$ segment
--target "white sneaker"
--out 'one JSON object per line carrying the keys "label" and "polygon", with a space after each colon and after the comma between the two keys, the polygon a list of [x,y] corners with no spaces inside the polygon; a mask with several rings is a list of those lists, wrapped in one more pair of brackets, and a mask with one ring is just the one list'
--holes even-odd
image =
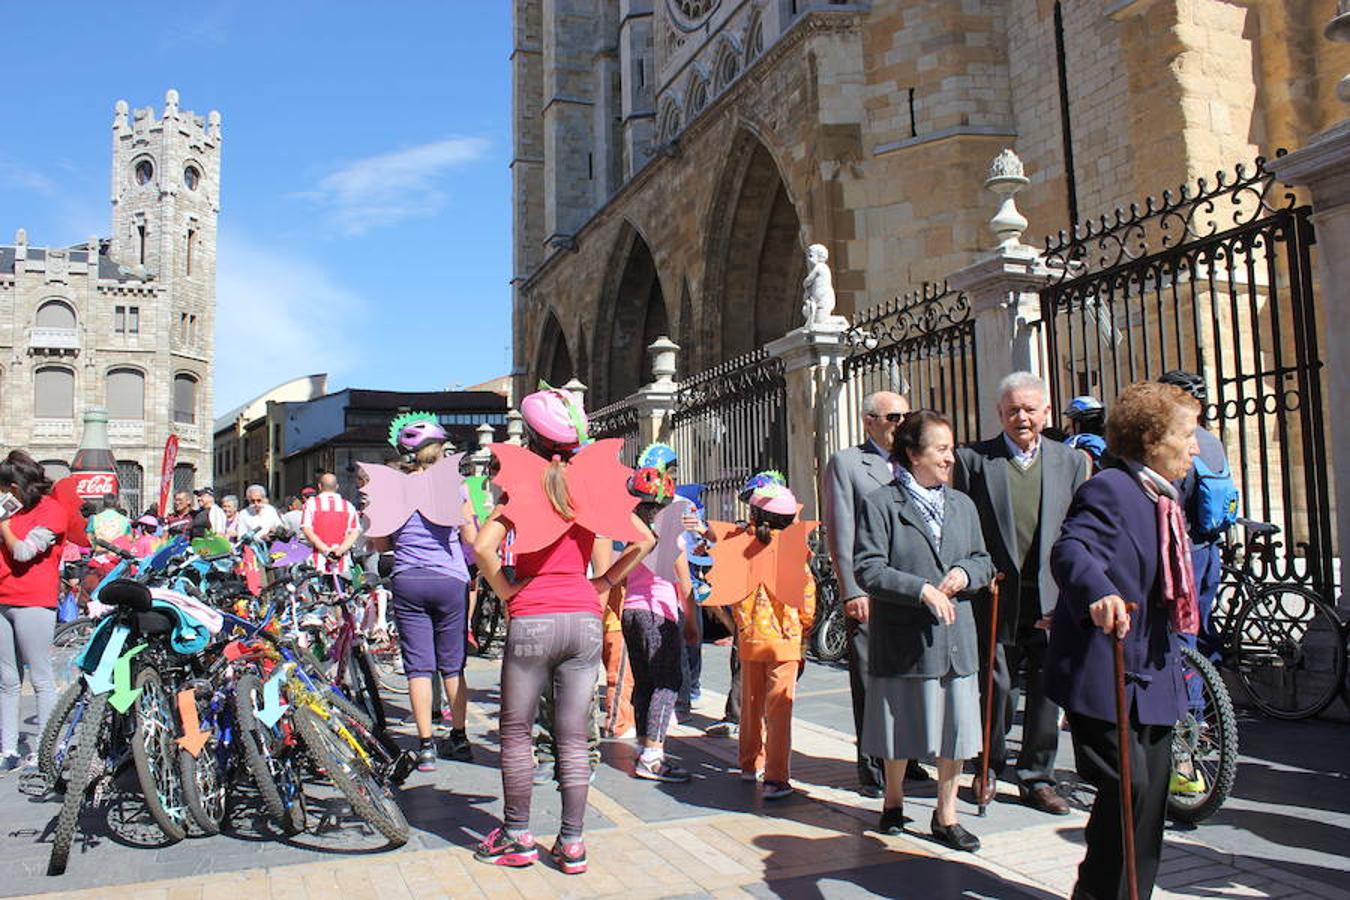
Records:
{"label": "white sneaker", "polygon": [[738,737],[739,731],[738,723],[725,721],[721,721],[708,726],[705,730],[705,735],[722,736],[732,738]]}
{"label": "white sneaker", "polygon": [[636,728],[634,725],[622,733],[615,736],[617,739],[624,740],[635,739],[637,735]]}
{"label": "white sneaker", "polygon": [[750,783],[760,781],[763,777],[763,770],[757,770],[753,772],[747,771],[740,771],[740,779],[744,782]]}

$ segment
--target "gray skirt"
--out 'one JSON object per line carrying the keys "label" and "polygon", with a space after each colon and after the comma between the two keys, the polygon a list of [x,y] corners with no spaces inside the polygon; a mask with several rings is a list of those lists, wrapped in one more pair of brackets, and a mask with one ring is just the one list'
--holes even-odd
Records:
{"label": "gray skirt", "polygon": [[977,675],[973,673],[965,676],[948,675],[938,678],[868,677],[862,752],[868,755],[886,759],[914,759],[931,761],[935,758],[963,760],[977,756],[981,752],[982,728]]}

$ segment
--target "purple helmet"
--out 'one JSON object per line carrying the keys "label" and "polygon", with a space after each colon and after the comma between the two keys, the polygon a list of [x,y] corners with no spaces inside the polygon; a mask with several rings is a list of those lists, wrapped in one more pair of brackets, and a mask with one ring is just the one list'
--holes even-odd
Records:
{"label": "purple helmet", "polygon": [[397,417],[391,424],[389,438],[391,445],[404,452],[414,452],[430,442],[446,442],[448,438],[446,432],[437,421],[435,415],[428,413],[411,413]]}

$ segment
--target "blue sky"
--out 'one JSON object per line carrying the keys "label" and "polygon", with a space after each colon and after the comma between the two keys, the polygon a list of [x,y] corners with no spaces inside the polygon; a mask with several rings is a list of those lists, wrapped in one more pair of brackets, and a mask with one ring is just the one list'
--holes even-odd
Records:
{"label": "blue sky", "polygon": [[352,386],[423,391],[482,381],[510,370],[510,4],[502,0],[370,3],[289,0],[267,3],[75,3],[54,19],[37,8],[4,5],[6,68],[21,86],[0,95],[0,243],[11,243],[15,228],[25,227],[32,245],[64,246],[108,233],[111,126],[115,101],[162,110],[165,89],[177,88],[181,107],[203,116],[214,108],[223,114],[222,209],[219,224],[215,407],[221,412],[294,375],[328,372],[330,389]]}

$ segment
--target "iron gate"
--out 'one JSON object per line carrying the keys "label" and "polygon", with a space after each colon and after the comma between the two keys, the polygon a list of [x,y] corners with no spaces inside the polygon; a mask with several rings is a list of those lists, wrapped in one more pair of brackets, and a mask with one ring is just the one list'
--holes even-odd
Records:
{"label": "iron gate", "polygon": [[1242,515],[1281,526],[1283,549],[1274,559],[1252,559],[1258,578],[1308,581],[1321,591],[1332,586],[1333,551],[1321,379],[1311,257],[1314,237],[1309,208],[1277,185],[1260,158],[1253,170],[1238,165],[1235,177],[1220,172],[1213,185],[1205,181],[1104,217],[1047,240],[1046,260],[1056,274],[1040,294],[1053,406],[1058,412],[1073,395],[1093,394],[1107,404],[1128,385],[1178,368],[1202,374],[1209,388],[1203,422],[1224,441],[1242,497]]}
{"label": "iron gate", "polygon": [[978,367],[975,350],[975,321],[971,305],[964,292],[952,291],[945,285],[924,285],[917,291],[898,297],[857,317],[845,338],[849,349],[842,368],[840,429],[827,449],[832,453],[841,447],[863,442],[861,419],[863,398],[881,389],[907,394],[912,407],[936,409],[953,419],[956,442],[963,443],[979,439]]}
{"label": "iron gate", "polygon": [[620,461],[627,466],[635,466],[637,457],[642,448],[639,445],[639,416],[638,409],[631,397],[588,414],[590,436],[596,439],[618,438],[624,441]]}
{"label": "iron gate", "polygon": [[705,500],[709,518],[731,521],[738,517],[736,493],[750,475],[767,468],[787,472],[786,386],[783,362],[761,348],[735,358],[680,382],[672,422],[672,440],[680,462],[680,482],[706,485]]}

